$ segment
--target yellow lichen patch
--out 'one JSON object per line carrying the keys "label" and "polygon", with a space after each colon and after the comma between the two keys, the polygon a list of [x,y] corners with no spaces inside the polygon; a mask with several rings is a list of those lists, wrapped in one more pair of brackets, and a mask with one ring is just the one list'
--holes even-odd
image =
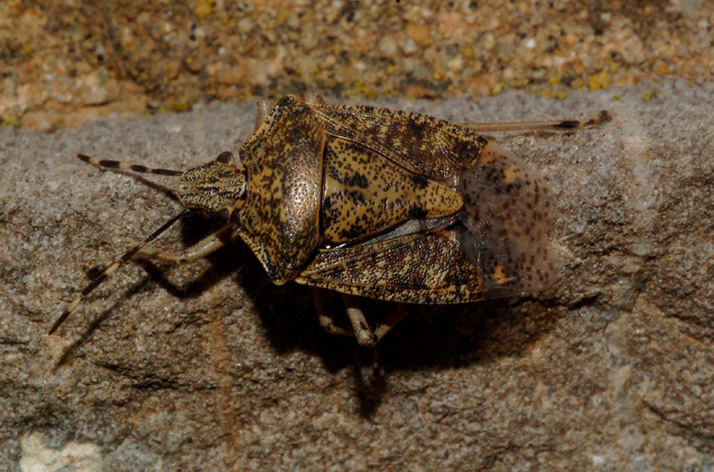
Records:
{"label": "yellow lichen patch", "polygon": [[489,276],[499,284],[504,284],[516,280],[516,277],[508,277],[506,271],[505,267],[501,265],[494,266],[493,271]]}
{"label": "yellow lichen patch", "polygon": [[519,80],[512,80],[508,82],[508,86],[511,88],[516,89],[522,88],[529,84],[531,82],[527,79],[523,80],[517,79]]}
{"label": "yellow lichen patch", "polygon": [[505,86],[505,82],[499,81],[494,86],[491,91],[492,95],[496,96],[503,92]]}
{"label": "yellow lichen patch", "polygon": [[547,98],[551,99],[555,97],[555,93],[551,90],[547,89],[541,89],[537,91],[536,92],[536,96],[543,98]]}
{"label": "yellow lichen patch", "polygon": [[199,19],[203,19],[212,13],[212,0],[198,0],[195,8],[194,9],[194,13]]}
{"label": "yellow lichen patch", "polygon": [[642,97],[642,101],[648,102],[655,98],[659,96],[659,91],[657,90],[652,90],[654,91],[649,91],[645,93]]}
{"label": "yellow lichen patch", "polygon": [[584,87],[585,83],[582,78],[577,78],[571,83],[571,87],[574,89],[579,89],[583,87]]}
{"label": "yellow lichen patch", "polygon": [[588,77],[588,85],[592,91],[610,88],[609,87],[611,80],[610,74],[606,70],[599,73]]}
{"label": "yellow lichen patch", "polygon": [[20,122],[18,118],[10,116],[4,116],[0,117],[0,125],[3,126],[19,126]]}
{"label": "yellow lichen patch", "polygon": [[377,95],[376,89],[366,86],[364,82],[360,78],[353,83],[353,89],[355,93],[355,98],[361,96],[371,100],[375,99]]}
{"label": "yellow lichen patch", "polygon": [[289,20],[292,14],[293,13],[289,10],[284,10],[279,16],[276,22],[280,25],[282,25]]}

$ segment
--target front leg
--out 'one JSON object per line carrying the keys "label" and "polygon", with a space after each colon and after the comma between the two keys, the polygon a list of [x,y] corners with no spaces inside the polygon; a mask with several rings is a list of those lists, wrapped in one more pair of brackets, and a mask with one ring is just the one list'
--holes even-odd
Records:
{"label": "front leg", "polygon": [[233,223],[229,223],[217,231],[207,236],[203,239],[183,252],[178,254],[168,253],[159,250],[153,251],[139,250],[136,256],[177,264],[182,264],[188,262],[192,262],[207,256],[229,243],[238,236],[238,231]]}
{"label": "front leg", "polygon": [[311,91],[304,94],[304,101],[307,103],[322,105],[325,105],[326,103],[324,99],[318,92],[314,91]]}

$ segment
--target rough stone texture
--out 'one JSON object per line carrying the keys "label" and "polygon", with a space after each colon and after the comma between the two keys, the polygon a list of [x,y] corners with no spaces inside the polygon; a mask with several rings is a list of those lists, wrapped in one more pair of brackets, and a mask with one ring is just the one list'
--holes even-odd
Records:
{"label": "rough stone texture", "polygon": [[[163,115],[141,120],[100,122],[47,135],[11,127],[0,128],[0,470],[559,470],[709,470],[714,468],[714,311],[714,206],[711,199],[714,182],[714,85],[692,88],[681,82],[657,85],[661,94],[648,102],[641,99],[653,86],[573,95],[560,103],[511,92],[474,104],[458,99],[433,103],[378,102],[461,121],[586,117],[604,108],[613,112],[613,123],[573,135],[500,137],[502,144],[541,169],[557,196],[560,215],[553,232],[566,267],[558,285],[533,297],[451,307],[419,307],[378,345],[384,376],[371,384],[364,377],[368,356],[350,341],[321,332],[307,287],[272,285],[246,246],[238,241],[208,259],[189,266],[167,267],[146,263],[129,264],[84,303],[54,337],[46,329],[86,280],[84,272],[152,231],[180,209],[161,189],[143,179],[99,171],[72,158],[79,151],[105,158],[126,158],[149,165],[181,168],[206,161],[224,150],[234,150],[251,133],[254,104],[210,106],[179,115]],[[211,230],[210,220],[192,218],[159,243],[167,247],[189,244]],[[375,312],[389,309],[381,304],[369,304]]]}

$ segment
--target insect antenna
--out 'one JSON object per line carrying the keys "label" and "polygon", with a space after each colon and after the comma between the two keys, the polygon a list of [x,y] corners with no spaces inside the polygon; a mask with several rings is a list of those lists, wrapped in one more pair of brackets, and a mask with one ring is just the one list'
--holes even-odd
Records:
{"label": "insect antenna", "polygon": [[113,261],[108,265],[104,266],[100,272],[90,275],[91,281],[88,285],[84,287],[80,293],[73,301],[69,303],[64,311],[55,322],[47,334],[53,334],[86,297],[90,293],[105,280],[118,269],[121,265],[132,257],[145,246],[150,243],[182,217],[187,214],[187,210],[173,217],[141,242],[133,247],[121,256]]}
{"label": "insect antenna", "polygon": [[485,123],[463,123],[460,125],[473,129],[478,132],[498,132],[521,131],[561,131],[570,132],[593,127],[598,126],[612,120],[612,116],[605,110],[603,110],[588,120],[584,121],[572,120],[552,120]]}
{"label": "insect antenna", "polygon": [[159,168],[152,168],[142,165],[113,160],[102,160],[83,154],[78,154],[77,157],[81,160],[85,162],[101,169],[110,169],[129,170],[134,172],[168,176],[181,176],[183,171]]}

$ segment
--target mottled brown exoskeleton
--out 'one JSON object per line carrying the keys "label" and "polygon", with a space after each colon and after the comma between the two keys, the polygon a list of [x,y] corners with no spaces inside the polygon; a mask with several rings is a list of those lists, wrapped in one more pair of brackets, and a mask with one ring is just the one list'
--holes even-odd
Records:
{"label": "mottled brown exoskeleton", "polygon": [[181,254],[147,251],[143,248],[184,214],[180,213],[118,259],[96,271],[91,283],[71,302],[49,331],[53,333],[89,292],[136,254],[177,264],[202,258],[239,236],[250,246],[273,282],[279,285],[291,281],[343,293],[352,330],[339,327],[330,311],[317,302],[320,324],[332,333],[354,334],[361,345],[373,345],[404,315],[402,310],[374,329],[369,326],[353,295],[398,302],[429,304],[461,303],[534,292],[551,284],[559,276],[559,263],[548,237],[552,208],[549,192],[537,174],[479,132],[523,130],[573,130],[608,120],[606,112],[586,123],[571,121],[486,124],[455,124],[425,115],[368,106],[326,104],[319,95],[309,94],[304,101],[294,96],[283,97],[275,106],[261,100],[254,133],[240,148],[237,159],[230,151],[221,154],[214,160],[184,172],[99,160],[80,154],[80,159],[101,168],[114,168],[179,177],[179,198],[187,209],[214,214],[226,221],[225,226]]}

